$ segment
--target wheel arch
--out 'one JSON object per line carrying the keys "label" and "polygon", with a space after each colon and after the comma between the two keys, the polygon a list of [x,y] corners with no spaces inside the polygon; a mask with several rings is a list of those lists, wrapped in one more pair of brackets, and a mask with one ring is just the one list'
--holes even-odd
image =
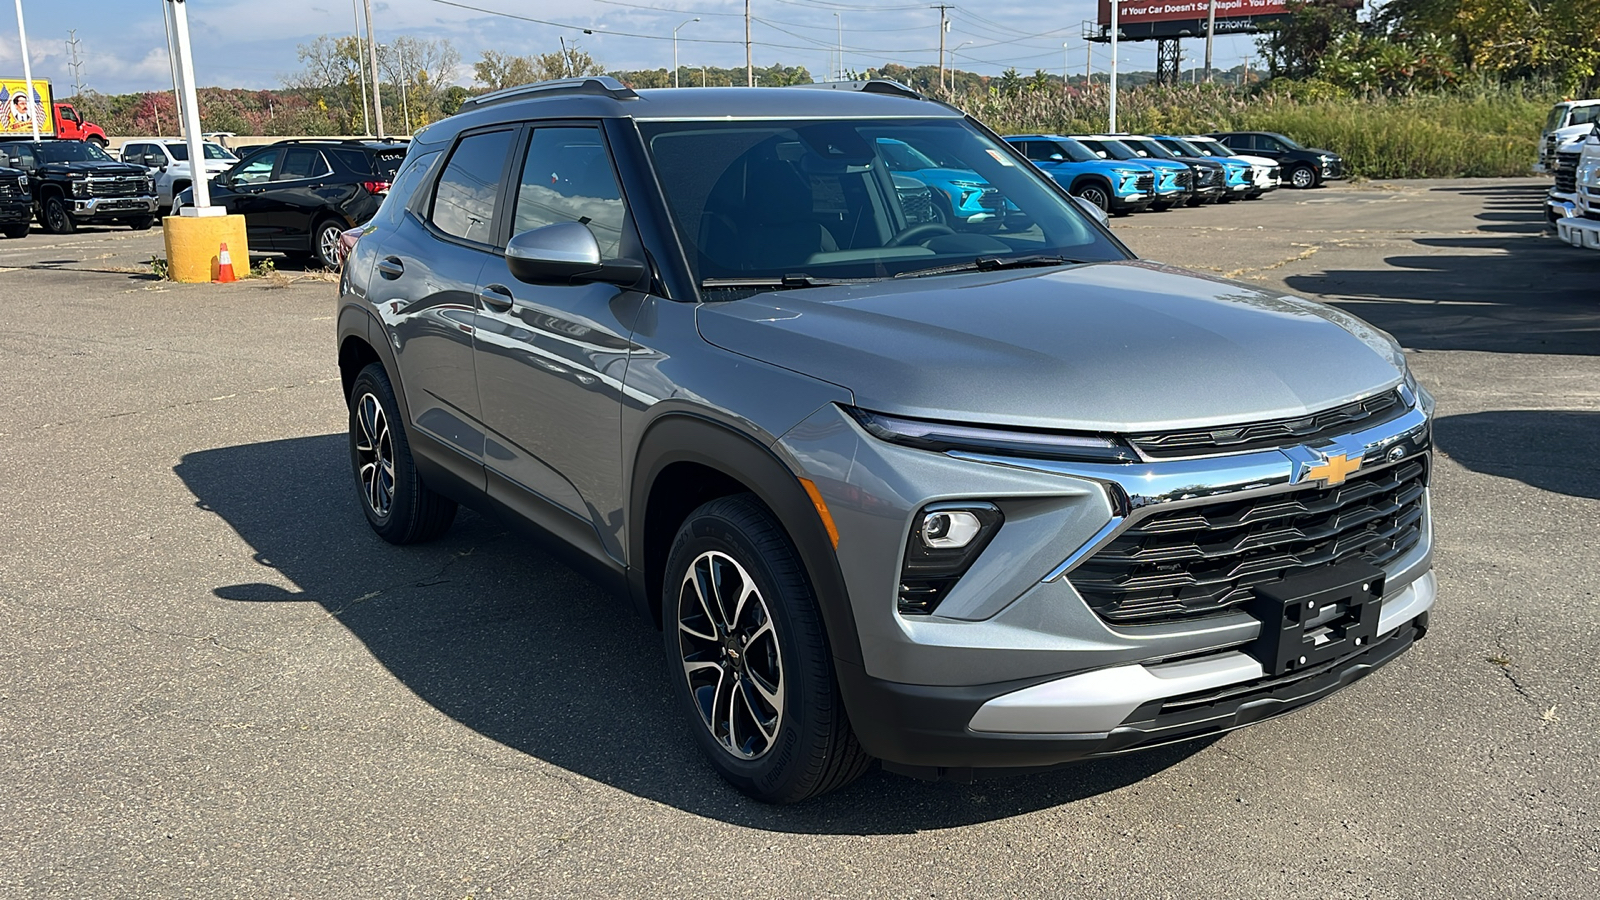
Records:
{"label": "wheel arch", "polygon": [[1114,197],[1114,190],[1109,180],[1106,176],[1095,173],[1082,173],[1075,177],[1068,191],[1075,194],[1082,186],[1091,183],[1106,190],[1109,199]]}
{"label": "wheel arch", "polygon": [[679,526],[692,510],[716,497],[748,491],[764,504],[794,544],[811,581],[833,655],[859,665],[860,646],[844,580],[832,541],[800,479],[773,451],[747,436],[702,416],[673,412],[652,423],[641,440],[633,466],[627,532],[629,593],[639,612],[660,628],[660,602],[667,555]]}

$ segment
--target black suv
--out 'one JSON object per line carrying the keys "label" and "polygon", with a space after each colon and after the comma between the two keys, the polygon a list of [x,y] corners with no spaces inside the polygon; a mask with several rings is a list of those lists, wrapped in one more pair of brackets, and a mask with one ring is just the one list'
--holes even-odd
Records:
{"label": "black suv", "polygon": [[1278,161],[1285,182],[1296,188],[1313,188],[1328,180],[1338,180],[1344,177],[1343,159],[1332,151],[1304,147],[1282,134],[1250,131],[1213,133],[1209,135],[1232,149],[1251,155],[1267,157]]}
{"label": "black suv", "polygon": [[32,200],[28,189],[29,179],[25,171],[0,165],[0,233],[9,238],[22,238],[29,233],[32,216]]}
{"label": "black suv", "polygon": [[13,141],[0,143],[0,161],[26,172],[31,202],[45,231],[55,234],[73,233],[79,224],[123,223],[138,231],[151,228],[157,208],[153,181],[146,168],[117,161],[93,143],[76,140],[49,139],[38,141]]}
{"label": "black suv", "polygon": [[[250,251],[278,251],[294,259],[313,260],[331,269],[339,266],[338,238],[342,231],[366,222],[375,214],[389,190],[395,172],[406,152],[406,143],[359,140],[302,140],[282,142],[242,151],[240,161],[210,181],[210,201],[245,217]],[[191,187],[174,198],[174,210],[193,203]]]}

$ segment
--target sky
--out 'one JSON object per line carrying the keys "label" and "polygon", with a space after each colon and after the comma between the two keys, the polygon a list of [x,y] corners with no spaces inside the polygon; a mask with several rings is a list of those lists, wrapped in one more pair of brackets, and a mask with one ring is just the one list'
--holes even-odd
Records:
{"label": "sky", "polygon": [[[423,38],[449,37],[462,56],[456,83],[471,85],[471,64],[487,50],[518,54],[548,52],[574,42],[612,71],[671,67],[675,26],[681,65],[743,66],[743,0],[377,0],[373,0],[374,29],[380,44],[402,34]],[[939,10],[911,0],[751,0],[755,64],[802,65],[820,80],[837,69],[839,28],[842,24],[843,66],[857,71],[891,62],[911,66],[937,64]],[[83,86],[107,94],[171,88],[160,0],[22,0],[34,77],[52,79],[59,97],[71,94],[74,80],[68,41],[74,30]],[[275,88],[299,68],[295,49],[322,34],[347,35],[355,31],[358,0],[187,0],[197,76],[201,86]],[[1007,69],[1083,72],[1088,48],[1095,72],[1106,71],[1110,48],[1082,40],[1083,22],[1095,16],[1094,0],[1059,0],[1045,5],[1003,0],[932,0],[950,4],[947,43],[956,68],[995,76]],[[0,76],[23,74],[13,3],[0,4]],[[1213,60],[1218,69],[1231,68],[1256,52],[1252,37],[1219,36]],[[1119,66],[1125,71],[1154,69],[1155,43],[1121,43]],[[1204,59],[1203,40],[1184,41],[1184,70]],[[555,24],[539,24],[495,13],[539,19]]]}

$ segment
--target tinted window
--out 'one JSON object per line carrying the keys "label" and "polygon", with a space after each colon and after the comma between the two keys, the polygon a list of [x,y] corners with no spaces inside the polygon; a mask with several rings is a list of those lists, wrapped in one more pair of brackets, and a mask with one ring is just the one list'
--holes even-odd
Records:
{"label": "tinted window", "polygon": [[285,150],[282,165],[279,172],[279,180],[301,179],[321,176],[331,171],[317,148],[303,147],[292,147]]}
{"label": "tinted window", "polygon": [[32,148],[23,144],[0,145],[0,154],[6,157],[5,161],[8,165],[13,156],[18,159],[20,166],[31,167],[38,165]]}
{"label": "tinted window", "polygon": [[232,171],[232,179],[236,184],[249,185],[265,183],[271,179],[272,172],[281,151],[274,149],[259,152],[253,155],[245,157]]}
{"label": "tinted window", "polygon": [[40,155],[46,160],[52,162],[115,161],[111,156],[91,142],[75,140],[59,140],[39,144]]}
{"label": "tinted window", "polygon": [[555,223],[578,222],[586,225],[595,236],[604,258],[617,258],[625,211],[609,155],[598,129],[591,127],[547,127],[534,130],[519,181],[512,233],[520,233]]}
{"label": "tinted window", "polygon": [[430,218],[435,226],[450,235],[484,243],[491,242],[495,203],[506,159],[515,133],[510,130],[466,136],[455,148],[438,182]]}
{"label": "tinted window", "polygon": [[142,157],[146,152],[144,144],[128,144],[123,147],[121,151],[121,158],[123,162],[143,164]]}

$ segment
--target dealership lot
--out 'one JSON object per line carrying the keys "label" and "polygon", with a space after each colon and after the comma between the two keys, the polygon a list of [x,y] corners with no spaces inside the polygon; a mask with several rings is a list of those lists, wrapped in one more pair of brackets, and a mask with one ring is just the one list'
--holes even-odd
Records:
{"label": "dealership lot", "polygon": [[766,808],[735,795],[699,759],[670,698],[658,635],[519,535],[467,514],[444,540],[421,548],[391,548],[371,535],[350,492],[333,340],[333,281],[293,271],[231,287],[169,285],[144,275],[162,237],[118,228],[0,242],[0,490],[8,500],[0,531],[0,780],[0,892],[7,896],[718,896],[1589,897],[1600,883],[1600,774],[1592,764],[1600,725],[1600,469],[1600,258],[1545,236],[1538,201],[1546,183],[1532,179],[1348,185],[1113,221],[1117,235],[1146,257],[1332,301],[1396,334],[1439,401],[1434,496],[1441,599],[1428,638],[1389,667],[1313,708],[1217,740],[977,785],[927,784],[875,772],[843,791],[795,808]]}

